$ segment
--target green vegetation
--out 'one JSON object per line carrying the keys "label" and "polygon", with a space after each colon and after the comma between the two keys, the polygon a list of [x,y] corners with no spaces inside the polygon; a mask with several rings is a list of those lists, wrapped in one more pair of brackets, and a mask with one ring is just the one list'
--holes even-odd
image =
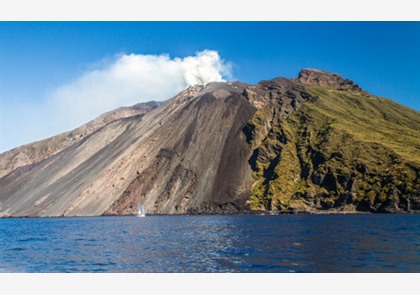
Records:
{"label": "green vegetation", "polygon": [[278,117],[277,104],[272,104],[257,112],[246,127],[249,132],[248,139],[250,147],[254,152],[250,162],[254,172],[253,194],[249,201],[251,208],[258,210],[291,211],[304,211],[332,209],[380,212],[415,211],[420,210],[419,182],[420,162],[420,120],[419,113],[389,100],[370,95],[360,91],[343,91],[320,88],[315,86],[305,86],[308,92],[318,98],[306,103],[285,120]]}

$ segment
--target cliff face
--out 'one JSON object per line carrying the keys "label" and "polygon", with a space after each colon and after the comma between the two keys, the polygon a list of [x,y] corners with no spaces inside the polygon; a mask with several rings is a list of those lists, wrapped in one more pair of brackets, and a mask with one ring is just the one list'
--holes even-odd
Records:
{"label": "cliff face", "polygon": [[343,90],[362,91],[361,87],[352,81],[348,79],[344,79],[343,77],[338,74],[326,72],[321,70],[313,69],[302,69],[299,73],[298,78],[293,80],[304,84],[313,85],[325,88],[330,88],[338,90]]}
{"label": "cliff face", "polygon": [[[41,152],[42,158],[17,168],[7,166],[10,162],[2,160],[0,170],[10,169],[0,180],[0,216],[70,216],[127,215],[135,214],[141,202],[149,214],[234,213],[261,210],[280,212],[357,211],[384,212],[419,211],[420,121],[418,113],[388,100],[370,95],[353,82],[338,75],[317,70],[305,69],[294,79],[279,78],[250,85],[239,82],[211,83],[205,86],[192,86],[163,104],[144,113],[114,119],[90,132],[64,148],[58,149],[52,155]],[[45,140],[47,148],[55,147],[53,140]],[[0,159],[8,159],[2,154]]]}
{"label": "cliff face", "polygon": [[401,106],[391,101],[370,95],[353,82],[338,75],[305,69],[295,81],[304,86],[310,97],[303,106],[286,118],[282,117],[275,100],[259,110],[247,126],[252,126],[253,131],[248,141],[254,153],[250,161],[254,174],[253,194],[249,201],[252,208],[285,212],[315,212],[320,210],[386,212],[420,211],[420,195],[419,176],[420,118],[417,112]]}

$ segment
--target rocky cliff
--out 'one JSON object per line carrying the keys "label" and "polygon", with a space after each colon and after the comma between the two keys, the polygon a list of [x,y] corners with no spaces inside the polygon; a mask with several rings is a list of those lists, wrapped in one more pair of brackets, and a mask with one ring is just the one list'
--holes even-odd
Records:
{"label": "rocky cliff", "polygon": [[[239,82],[222,82],[190,87],[163,104],[144,113],[114,119],[70,143],[50,154],[40,151],[41,157],[22,165],[12,166],[3,153],[0,157],[0,170],[3,176],[0,180],[0,216],[82,216],[135,214],[141,201],[149,214],[221,213],[256,212],[264,211],[293,213],[300,212],[418,212],[420,208],[419,170],[420,164],[420,118],[418,112],[365,92],[355,83],[336,74],[305,68],[296,79],[279,78],[250,85]],[[52,140],[45,140],[47,149],[55,146]]]}
{"label": "rocky cliff", "polygon": [[253,152],[250,162],[254,179],[252,196],[248,202],[252,208],[283,212],[303,212],[332,211],[353,212],[357,211],[370,212],[395,212],[418,211],[420,207],[420,193],[419,178],[420,118],[418,112],[399,105],[389,100],[370,95],[353,82],[338,75],[316,70],[304,69],[294,81],[304,86],[310,97],[305,104],[287,117],[283,116],[275,98],[258,111],[248,123],[245,129],[248,134],[248,143]]}

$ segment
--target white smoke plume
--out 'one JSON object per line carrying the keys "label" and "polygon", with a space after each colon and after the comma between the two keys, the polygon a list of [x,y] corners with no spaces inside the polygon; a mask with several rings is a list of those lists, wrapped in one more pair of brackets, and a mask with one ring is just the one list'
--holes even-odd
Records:
{"label": "white smoke plume", "polygon": [[[2,127],[2,142],[1,151],[23,144],[49,137],[75,128],[93,119],[103,113],[122,106],[129,106],[134,104],[153,100],[160,101],[168,99],[187,87],[196,84],[204,84],[214,81],[223,81],[232,77],[230,64],[221,59],[217,51],[209,50],[202,50],[194,55],[183,58],[172,58],[166,54],[157,55],[123,54],[116,56],[112,62],[85,73],[75,80],[56,89],[42,102],[29,106],[13,106],[11,110],[6,109],[5,126],[13,126],[13,130]],[[12,116],[15,111],[17,116]],[[25,119],[21,120],[24,113]]]}

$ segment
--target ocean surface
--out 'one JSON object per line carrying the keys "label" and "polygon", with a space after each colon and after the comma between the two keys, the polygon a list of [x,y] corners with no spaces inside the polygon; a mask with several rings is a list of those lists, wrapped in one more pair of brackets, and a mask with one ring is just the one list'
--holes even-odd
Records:
{"label": "ocean surface", "polygon": [[117,272],[163,273],[174,272],[190,273],[203,272],[286,273],[293,272],[320,273],[343,272],[420,272],[420,214],[358,214],[354,215],[229,215],[174,216],[120,217],[57,218],[22,218],[0,219],[0,272]]}

